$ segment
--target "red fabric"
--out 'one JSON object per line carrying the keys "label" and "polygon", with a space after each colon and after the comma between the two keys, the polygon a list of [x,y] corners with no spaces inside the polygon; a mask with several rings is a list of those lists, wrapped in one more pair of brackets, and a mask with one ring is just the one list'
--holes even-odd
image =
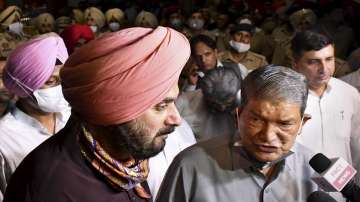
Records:
{"label": "red fabric", "polygon": [[86,42],[90,41],[94,39],[94,34],[88,25],[84,25],[74,24],[76,25],[71,25],[67,27],[62,31],[60,35],[63,39],[68,50],[69,54],[73,53],[76,44],[81,38],[85,39]]}
{"label": "red fabric", "polygon": [[173,85],[177,83],[181,71],[190,56],[190,46],[188,41],[184,35],[172,29],[160,26],[155,29],[147,28],[131,28],[111,33],[107,33],[83,46],[72,54],[67,61],[62,69],[60,74],[62,82],[64,96],[70,104],[74,112],[83,119],[93,124],[100,125],[110,125],[123,123],[137,118],[154,105],[162,101]]}

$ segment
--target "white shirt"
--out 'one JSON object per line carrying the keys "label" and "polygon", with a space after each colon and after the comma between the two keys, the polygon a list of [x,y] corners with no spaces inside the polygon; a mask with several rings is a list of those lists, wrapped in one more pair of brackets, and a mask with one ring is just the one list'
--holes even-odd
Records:
{"label": "white shirt", "polygon": [[[48,133],[46,128],[41,125],[37,120],[26,114],[19,109],[15,107],[9,112],[0,119],[0,200],[1,198],[1,193],[4,194],[7,184],[12,174],[24,158],[29,153],[36,147],[52,135]],[[56,115],[56,126],[55,131],[57,132],[64,127],[70,115],[70,109],[67,109],[62,112]]]}
{"label": "white shirt", "polygon": [[342,77],[340,79],[348,83],[356,88],[360,93],[360,67],[358,70]]}
{"label": "white shirt", "polygon": [[162,151],[154,157],[150,158],[149,162],[149,166],[150,170],[147,180],[153,199],[155,199],[165,174],[168,168],[175,157],[179,153],[186,148],[196,143],[194,135],[190,127],[186,121],[182,119],[182,122],[180,126],[176,128],[174,132],[170,134],[166,140],[166,144],[163,151]]}
{"label": "white shirt", "polygon": [[[341,157],[343,158],[354,166],[356,170],[360,171],[360,96],[358,92],[355,88],[344,82],[335,78],[331,78],[324,93],[321,97],[317,96],[314,92],[310,91],[307,102],[305,113],[310,114],[312,118],[306,122],[300,135],[298,136],[297,141],[317,153],[321,152],[330,158]],[[360,178],[357,175],[357,180]]]}

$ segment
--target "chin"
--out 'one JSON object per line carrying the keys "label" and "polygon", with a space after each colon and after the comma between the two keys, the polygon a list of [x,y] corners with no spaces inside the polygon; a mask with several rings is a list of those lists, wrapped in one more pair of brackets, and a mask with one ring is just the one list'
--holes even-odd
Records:
{"label": "chin", "polygon": [[255,155],[255,157],[258,161],[263,162],[271,162],[279,159],[280,158],[282,157],[277,154],[273,153],[267,153],[257,152]]}

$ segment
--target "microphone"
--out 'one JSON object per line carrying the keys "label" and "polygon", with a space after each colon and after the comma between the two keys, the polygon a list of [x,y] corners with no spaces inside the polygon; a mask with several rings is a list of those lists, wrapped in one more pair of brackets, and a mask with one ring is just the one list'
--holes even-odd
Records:
{"label": "microphone", "polygon": [[353,178],[357,172],[351,165],[341,158],[328,159],[324,154],[318,153],[309,161],[310,166],[320,175],[311,179],[318,184],[320,188],[327,192],[341,192],[345,198],[353,202],[360,202],[360,187],[353,182]]}
{"label": "microphone", "polygon": [[336,200],[324,192],[320,191],[316,191],[312,193],[307,197],[307,202],[337,202]]}

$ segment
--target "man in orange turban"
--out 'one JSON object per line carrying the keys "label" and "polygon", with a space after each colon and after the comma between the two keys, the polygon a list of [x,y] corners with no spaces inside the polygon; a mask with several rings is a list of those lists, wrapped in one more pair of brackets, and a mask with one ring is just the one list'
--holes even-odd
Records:
{"label": "man in orange turban", "polygon": [[14,174],[5,194],[4,202],[15,201],[85,201],[89,202],[106,201],[152,201],[146,182],[149,169],[147,159],[157,154],[164,148],[167,135],[173,132],[176,126],[180,125],[181,119],[174,103],[179,91],[177,85],[180,73],[190,54],[190,46],[185,36],[169,28],[159,27],[155,29],[147,28],[131,28],[116,32],[107,34],[83,46],[71,55],[60,72],[64,95],[72,108],[72,115],[66,127],[32,152],[23,162]]}

